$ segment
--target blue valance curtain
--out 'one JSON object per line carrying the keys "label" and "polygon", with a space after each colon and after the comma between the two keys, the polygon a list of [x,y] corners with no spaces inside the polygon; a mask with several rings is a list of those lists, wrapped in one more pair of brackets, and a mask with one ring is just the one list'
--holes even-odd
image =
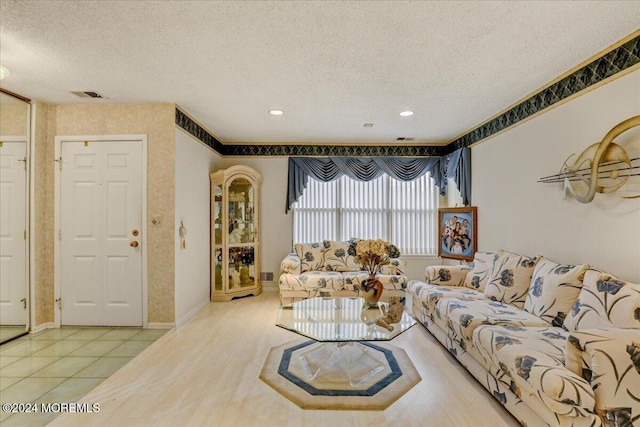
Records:
{"label": "blue valance curtain", "polygon": [[309,176],[317,180],[327,182],[337,179],[344,175],[360,181],[369,181],[377,178],[384,173],[395,179],[403,181],[410,181],[430,172],[442,195],[446,195],[446,178],[454,179],[461,193],[465,206],[470,205],[471,187],[471,173],[470,150],[467,146],[448,155],[440,157],[422,157],[418,158],[396,157],[333,157],[329,158],[295,157],[289,157],[287,199],[285,213],[289,211],[292,205],[302,194],[307,184]]}

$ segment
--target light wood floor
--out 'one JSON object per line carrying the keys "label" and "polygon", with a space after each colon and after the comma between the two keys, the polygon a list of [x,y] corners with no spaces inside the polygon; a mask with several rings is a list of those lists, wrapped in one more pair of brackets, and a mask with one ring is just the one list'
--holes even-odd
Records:
{"label": "light wood floor", "polygon": [[404,348],[422,377],[422,381],[385,411],[332,411],[302,410],[259,379],[260,370],[271,347],[301,338],[294,333],[274,326],[279,300],[276,293],[269,292],[257,297],[250,297],[225,303],[212,303],[201,310],[186,324],[166,334],[86,396],[81,402],[100,404],[100,412],[91,414],[64,414],[54,420],[50,426],[239,426],[404,426],[515,426],[519,424],[490,395],[421,325],[417,325],[393,340],[391,344]]}

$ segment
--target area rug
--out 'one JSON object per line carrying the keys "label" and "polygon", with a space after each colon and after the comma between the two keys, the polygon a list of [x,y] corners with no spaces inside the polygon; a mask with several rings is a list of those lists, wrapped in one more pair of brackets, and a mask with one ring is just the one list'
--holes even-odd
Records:
{"label": "area rug", "polygon": [[297,340],[275,347],[270,350],[260,375],[262,380],[292,402],[304,409],[335,410],[383,410],[387,408],[419,382],[421,378],[404,350],[386,343],[356,343],[363,346],[364,353],[358,357],[367,361],[361,365],[356,364],[355,379],[329,363],[320,368],[314,378],[313,360],[308,358],[308,354],[316,354],[315,359],[323,359],[322,354],[325,350],[329,352],[336,343],[318,343],[312,340],[303,341]]}

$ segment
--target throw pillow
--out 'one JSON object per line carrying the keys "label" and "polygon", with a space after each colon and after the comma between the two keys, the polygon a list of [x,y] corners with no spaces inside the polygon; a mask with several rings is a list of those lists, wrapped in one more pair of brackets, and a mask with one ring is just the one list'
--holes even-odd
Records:
{"label": "throw pillow", "polygon": [[326,271],[348,272],[359,271],[361,266],[355,261],[355,257],[348,253],[350,242],[339,242],[328,240],[323,241],[325,263],[323,264]]}
{"label": "throw pillow", "polygon": [[295,254],[301,259],[301,272],[312,271],[319,271],[323,269],[324,265],[324,246],[320,243],[298,243],[294,245]]}
{"label": "throw pillow", "polygon": [[530,257],[504,251],[499,251],[499,256],[494,265],[489,279],[485,288],[484,294],[490,299],[523,308],[533,273],[538,257]]}
{"label": "throw pillow", "polygon": [[598,328],[640,328],[640,284],[635,284],[624,281],[598,270],[590,269],[585,274],[583,286],[576,301],[565,319],[563,327],[570,331]]}
{"label": "throw pillow", "polygon": [[488,252],[476,252],[474,255],[474,261],[468,266],[472,269],[466,276],[464,284],[465,286],[476,290],[480,292],[484,292],[486,285],[492,274],[494,264],[498,257],[498,253]]}
{"label": "throw pillow", "polygon": [[524,307],[525,310],[549,322],[554,326],[562,326],[564,319],[578,297],[581,289],[585,271],[589,269],[587,265],[561,265],[543,257],[542,256],[535,267]]}

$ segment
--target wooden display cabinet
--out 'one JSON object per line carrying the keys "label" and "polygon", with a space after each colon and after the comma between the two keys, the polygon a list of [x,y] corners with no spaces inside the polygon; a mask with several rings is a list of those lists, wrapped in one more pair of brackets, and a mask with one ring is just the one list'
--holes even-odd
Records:
{"label": "wooden display cabinet", "polygon": [[259,223],[259,211],[260,189],[262,178],[258,172],[248,166],[234,166],[227,169],[210,173],[211,187],[211,239],[212,243],[211,278],[211,301],[229,301],[235,298],[250,295],[259,295],[261,290],[259,262],[260,258]]}

